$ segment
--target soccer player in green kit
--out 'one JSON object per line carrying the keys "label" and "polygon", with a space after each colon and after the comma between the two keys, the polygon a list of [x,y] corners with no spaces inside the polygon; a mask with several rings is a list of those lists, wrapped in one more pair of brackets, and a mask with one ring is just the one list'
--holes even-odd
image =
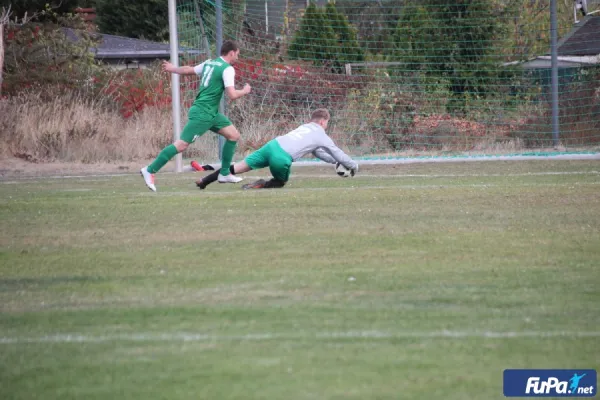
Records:
{"label": "soccer player in green kit", "polygon": [[224,137],[226,141],[222,151],[222,167],[217,180],[221,183],[237,183],[243,179],[230,174],[230,166],[240,134],[228,118],[218,112],[218,108],[224,91],[230,99],[234,100],[250,93],[251,87],[247,83],[242,90],[236,90],[234,84],[235,72],[232,66],[238,59],[240,51],[236,41],[225,41],[221,48],[221,55],[218,59],[208,60],[203,63],[193,67],[189,66],[176,67],[169,62],[163,61],[163,71],[183,75],[198,75],[200,79],[200,87],[199,92],[188,114],[188,121],[181,133],[180,139],[163,149],[152,163],[139,171],[149,189],[156,192],[154,176],[167,162],[177,154],[184,151],[187,147],[206,132],[210,130]]}

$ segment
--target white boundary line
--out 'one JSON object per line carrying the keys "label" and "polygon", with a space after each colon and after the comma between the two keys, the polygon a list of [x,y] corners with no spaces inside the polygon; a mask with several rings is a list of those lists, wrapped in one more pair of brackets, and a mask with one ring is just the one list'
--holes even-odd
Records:
{"label": "white boundary line", "polygon": [[[243,190],[239,186],[237,190],[227,191],[223,191],[199,190],[195,188],[188,191],[162,191],[158,193],[151,192],[147,190],[141,190],[137,192],[113,193],[99,193],[91,195],[86,195],[86,198],[97,199],[121,197],[129,197],[133,198],[142,197],[167,197],[198,196],[200,198],[237,195],[240,193],[250,194],[273,195],[303,193],[325,191],[352,191],[393,189],[400,190],[419,190],[463,188],[474,188],[523,187],[570,187],[595,186],[600,185],[600,181],[590,182],[578,182],[550,183],[507,183],[503,184],[489,183],[458,184],[448,183],[413,185],[406,184],[384,185],[360,185],[325,187],[294,187],[290,185],[280,189],[274,190]],[[55,193],[72,192],[72,189],[50,189]],[[43,201],[36,198],[25,200],[18,200],[30,202]],[[82,193],[92,193],[93,189],[78,191]]]}
{"label": "white boundary line", "polygon": [[256,333],[241,335],[224,335],[189,333],[139,333],[104,335],[99,336],[79,334],[59,334],[34,337],[0,337],[0,344],[70,343],[80,343],[129,342],[204,342],[227,341],[257,341],[286,340],[319,340],[368,339],[375,340],[398,339],[467,339],[471,338],[492,339],[547,338],[573,338],[600,337],[600,331],[462,331],[443,330],[439,331],[419,332],[354,331],[340,332],[326,332],[309,334],[263,333]]}
{"label": "white boundary line", "polygon": [[[475,178],[482,177],[515,177],[538,176],[587,175],[600,175],[600,171],[593,170],[591,171],[551,171],[524,173],[493,174],[363,174],[359,172],[358,177],[381,178],[450,178],[471,177]],[[18,184],[27,181],[32,182],[50,179],[81,179],[88,181],[100,180],[104,181],[111,180],[108,178],[121,177],[132,177],[139,174],[96,174],[94,175],[65,175],[63,176],[57,175],[45,177],[19,177],[4,181],[0,179],[0,184]],[[333,174],[298,174],[294,173],[291,177],[314,178],[326,178],[337,177]],[[164,175],[170,174],[182,179],[187,179],[190,177],[167,171]],[[243,177],[247,179],[254,179],[262,176],[257,175],[248,175],[244,174]]]}
{"label": "white boundary line", "polygon": [[[486,156],[463,156],[451,157],[437,156],[425,157],[387,158],[357,159],[360,165],[376,165],[430,163],[460,162],[485,161],[513,161],[550,160],[600,160],[600,152],[598,153],[574,154],[523,155],[508,155]],[[26,177],[12,178],[11,181],[20,180],[53,179],[72,178],[107,177],[129,176],[140,173],[136,171],[122,174],[101,174],[79,175],[59,175],[39,177]],[[316,161],[298,161],[293,164],[296,166],[329,166],[326,162],[314,160]],[[216,168],[220,167],[220,164],[213,163],[212,165]],[[189,168],[183,172],[188,172]]]}
{"label": "white boundary line", "polygon": [[[592,154],[572,154],[526,155],[470,156],[447,157],[439,156],[412,158],[403,158],[377,159],[377,158],[362,160],[358,157],[357,162],[362,165],[383,164],[402,164],[425,163],[465,162],[478,161],[519,161],[542,160],[600,160],[600,153],[594,153]],[[323,161],[301,161],[294,164],[313,165],[323,165]]]}
{"label": "white boundary line", "polygon": [[[147,190],[143,190],[134,193],[130,192],[124,193],[96,193],[85,197],[89,199],[99,199],[121,197],[135,198],[142,197],[168,197],[197,196],[199,198],[235,196],[241,193],[249,195],[259,195],[264,196],[315,192],[326,191],[352,191],[375,190],[386,190],[390,189],[401,190],[434,190],[460,188],[471,188],[475,189],[480,188],[486,189],[490,188],[515,187],[566,187],[573,188],[587,186],[595,186],[600,185],[600,181],[596,182],[575,182],[553,183],[531,183],[527,184],[509,183],[504,184],[486,183],[462,184],[443,183],[435,184],[411,185],[406,184],[386,185],[360,185],[329,187],[294,187],[290,185],[280,189],[274,190],[243,190],[239,186],[237,190],[227,191],[223,191],[199,190],[195,188],[188,191],[164,191],[157,193],[151,192]],[[71,193],[72,189],[51,189],[55,193]],[[18,201],[26,201],[30,203],[41,201],[38,197],[25,200],[21,199]],[[78,191],[82,193],[93,193],[93,188],[85,191]]]}

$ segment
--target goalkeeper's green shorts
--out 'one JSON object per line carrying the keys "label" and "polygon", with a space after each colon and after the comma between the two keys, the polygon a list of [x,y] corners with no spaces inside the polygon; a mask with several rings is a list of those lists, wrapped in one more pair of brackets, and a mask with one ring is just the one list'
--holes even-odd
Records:
{"label": "goalkeeper's green shorts", "polygon": [[268,166],[273,177],[278,180],[286,183],[289,179],[293,159],[288,153],[283,150],[277,141],[273,139],[256,151],[246,157],[245,161],[252,170],[264,168]]}

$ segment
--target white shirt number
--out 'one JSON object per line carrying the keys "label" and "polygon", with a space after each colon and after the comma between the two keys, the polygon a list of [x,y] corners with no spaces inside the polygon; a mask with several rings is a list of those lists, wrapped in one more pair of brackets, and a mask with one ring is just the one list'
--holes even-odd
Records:
{"label": "white shirt number", "polygon": [[288,133],[288,136],[294,140],[302,140],[304,136],[310,133],[312,131],[308,128],[302,126]]}
{"label": "white shirt number", "polygon": [[205,87],[207,87],[209,83],[211,76],[214,70],[214,67],[210,66],[205,66],[204,71],[203,69],[202,85]]}

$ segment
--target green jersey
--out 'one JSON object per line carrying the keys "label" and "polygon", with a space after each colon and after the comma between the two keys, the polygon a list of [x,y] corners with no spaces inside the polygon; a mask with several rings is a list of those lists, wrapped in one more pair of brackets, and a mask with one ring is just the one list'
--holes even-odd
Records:
{"label": "green jersey", "polygon": [[235,73],[233,67],[220,57],[219,58],[207,61],[194,67],[195,72],[200,78],[200,88],[193,105],[208,113],[216,114],[225,88],[230,86],[234,86],[234,81]]}

